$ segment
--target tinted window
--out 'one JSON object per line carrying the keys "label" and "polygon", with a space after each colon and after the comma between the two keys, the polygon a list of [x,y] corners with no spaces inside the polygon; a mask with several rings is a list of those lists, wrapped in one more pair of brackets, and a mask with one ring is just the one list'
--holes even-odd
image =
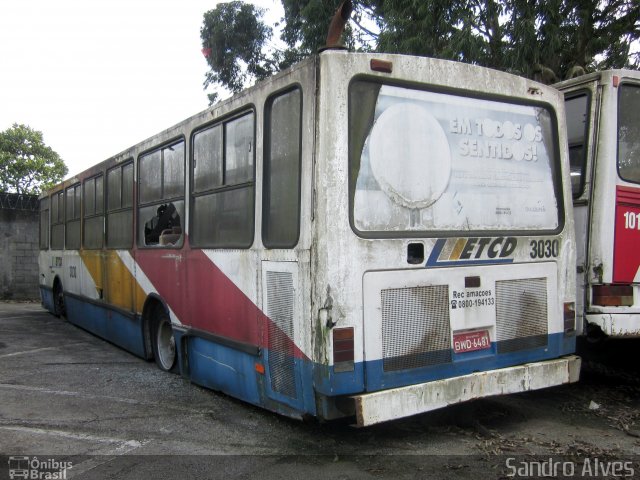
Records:
{"label": "tinted window", "polygon": [[61,191],[51,196],[51,235],[50,237],[51,249],[58,250],[64,249],[64,230],[65,232],[64,223],[64,192]]}
{"label": "tinted window", "polygon": [[107,205],[106,228],[106,246],[109,248],[131,248],[133,240],[133,214],[132,210],[133,174],[133,165],[131,162],[124,165],[117,166],[107,172]]}
{"label": "tinted window", "polygon": [[194,157],[193,166],[194,190],[192,198],[193,211],[191,240],[194,245],[223,248],[248,248],[253,243],[254,223],[254,161],[255,157],[254,138],[254,114],[251,112],[204,129],[194,135],[193,144]]}
{"label": "tinted window", "polygon": [[161,152],[157,151],[141,157],[139,162],[140,176],[141,181],[139,182],[140,198],[140,203],[147,203],[161,199],[162,179],[162,173]]}
{"label": "tinted window", "polygon": [[203,192],[221,186],[223,181],[223,160],[222,147],[223,149],[222,125],[216,125],[216,126],[197,133],[194,137],[194,153],[193,164],[194,192]]}
{"label": "tinted window", "polygon": [[84,202],[83,225],[83,247],[89,249],[100,249],[103,245],[104,218],[103,213],[103,176],[99,176],[84,181]]}
{"label": "tinted window", "polygon": [[242,183],[253,180],[253,115],[246,115],[237,119],[225,123],[225,177],[224,184],[229,185]]}
{"label": "tinted window", "polygon": [[44,198],[40,200],[40,228],[39,235],[40,239],[39,243],[40,245],[40,249],[49,249],[49,198]]}
{"label": "tinted window", "polygon": [[572,96],[566,99],[565,105],[567,124],[567,132],[569,148],[570,162],[571,184],[574,197],[580,196],[584,186],[584,175],[586,164],[588,126],[589,108],[590,98],[586,92],[581,94]]}
{"label": "tinted window", "polygon": [[263,244],[271,248],[282,248],[293,247],[297,242],[299,234],[300,200],[301,127],[301,91],[296,89],[271,99],[267,104],[265,133],[263,208]]}
{"label": "tinted window", "polygon": [[113,210],[121,208],[122,204],[122,195],[121,191],[122,181],[122,169],[119,167],[113,169],[108,172],[107,176],[108,196],[107,194],[108,202],[108,210]]}
{"label": "tinted window", "polygon": [[70,187],[66,190],[66,197],[65,201],[66,209],[65,243],[65,248],[70,249],[80,249],[80,223],[81,187],[79,183],[77,185]]}
{"label": "tinted window", "polygon": [[133,186],[134,182],[133,173],[133,163],[131,163],[122,167],[122,181],[121,204],[121,208],[129,208],[133,207]]}
{"label": "tinted window", "polygon": [[138,214],[138,241],[141,246],[181,246],[183,238],[184,199],[183,201],[185,179],[184,168],[185,152],[184,141],[179,141],[140,157],[140,177],[138,183],[140,190],[140,194]]}
{"label": "tinted window", "polygon": [[179,143],[163,150],[163,186],[162,199],[174,198],[183,195],[184,187],[184,143]]}

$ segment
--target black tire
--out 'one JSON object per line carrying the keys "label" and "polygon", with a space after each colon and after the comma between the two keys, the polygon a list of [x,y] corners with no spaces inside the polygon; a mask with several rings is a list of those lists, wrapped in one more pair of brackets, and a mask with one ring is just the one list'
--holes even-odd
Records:
{"label": "black tire", "polygon": [[53,291],[54,313],[55,316],[63,318],[66,318],[66,308],[64,298],[64,293],[61,285],[59,281],[55,283]]}
{"label": "black tire", "polygon": [[586,340],[588,345],[592,348],[601,348],[604,344],[608,337],[601,329],[599,326],[591,323],[586,324]]}
{"label": "black tire", "polygon": [[174,337],[170,319],[166,312],[163,309],[157,308],[152,330],[152,345],[155,362],[160,369],[164,371],[174,371],[177,364],[177,357]]}

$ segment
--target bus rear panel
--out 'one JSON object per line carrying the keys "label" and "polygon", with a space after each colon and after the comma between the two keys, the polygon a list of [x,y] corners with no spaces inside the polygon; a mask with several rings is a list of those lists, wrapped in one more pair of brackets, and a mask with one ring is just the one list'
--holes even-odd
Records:
{"label": "bus rear panel", "polygon": [[640,107],[640,74],[636,71],[612,70],[585,75],[555,85],[565,95],[571,173],[576,231],[578,279],[577,285],[578,317],[588,339],[596,341],[606,337],[640,337],[640,250],[637,246],[640,242],[640,126],[638,114]]}
{"label": "bus rear panel", "polygon": [[[562,101],[557,92],[520,78],[448,62],[393,56],[351,58],[343,53],[320,58],[319,141],[316,172],[317,223],[314,262],[314,310],[322,334],[319,363],[328,360],[318,391],[327,397],[336,393],[352,395],[359,423],[369,424],[483,396],[533,389],[577,380],[579,362],[573,357],[557,359],[575,350],[575,248],[567,174]],[[391,73],[374,70],[380,62],[388,64]]]}

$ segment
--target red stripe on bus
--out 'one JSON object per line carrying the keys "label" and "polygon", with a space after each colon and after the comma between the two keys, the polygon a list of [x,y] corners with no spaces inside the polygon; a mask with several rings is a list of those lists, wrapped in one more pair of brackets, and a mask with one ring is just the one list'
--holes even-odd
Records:
{"label": "red stripe on bus", "polygon": [[180,250],[171,250],[139,249],[136,253],[136,261],[161,296],[168,304],[184,325],[204,331],[254,345],[271,348],[278,345],[279,349],[297,358],[307,358],[288,336],[259,309],[210,259],[202,250],[186,249]]}
{"label": "red stripe on bus", "polygon": [[638,188],[618,186],[616,188],[616,203],[619,204],[640,205],[640,189]]}
{"label": "red stripe on bus", "polygon": [[633,282],[640,267],[640,233],[640,189],[636,188],[616,186],[616,195],[615,224],[613,262],[613,283],[629,283]]}

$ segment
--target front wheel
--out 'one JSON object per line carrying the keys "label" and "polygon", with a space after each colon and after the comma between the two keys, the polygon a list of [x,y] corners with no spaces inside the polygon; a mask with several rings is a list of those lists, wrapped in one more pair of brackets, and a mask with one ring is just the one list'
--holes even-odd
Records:
{"label": "front wheel", "polygon": [[56,282],[53,292],[54,302],[54,315],[58,317],[66,318],[66,310],[64,298],[64,293],[60,283]]}
{"label": "front wheel", "polygon": [[153,347],[155,362],[161,370],[170,371],[174,368],[176,361],[176,351],[175,340],[172,329],[170,319],[166,313],[162,312],[158,317],[155,325],[153,337]]}

